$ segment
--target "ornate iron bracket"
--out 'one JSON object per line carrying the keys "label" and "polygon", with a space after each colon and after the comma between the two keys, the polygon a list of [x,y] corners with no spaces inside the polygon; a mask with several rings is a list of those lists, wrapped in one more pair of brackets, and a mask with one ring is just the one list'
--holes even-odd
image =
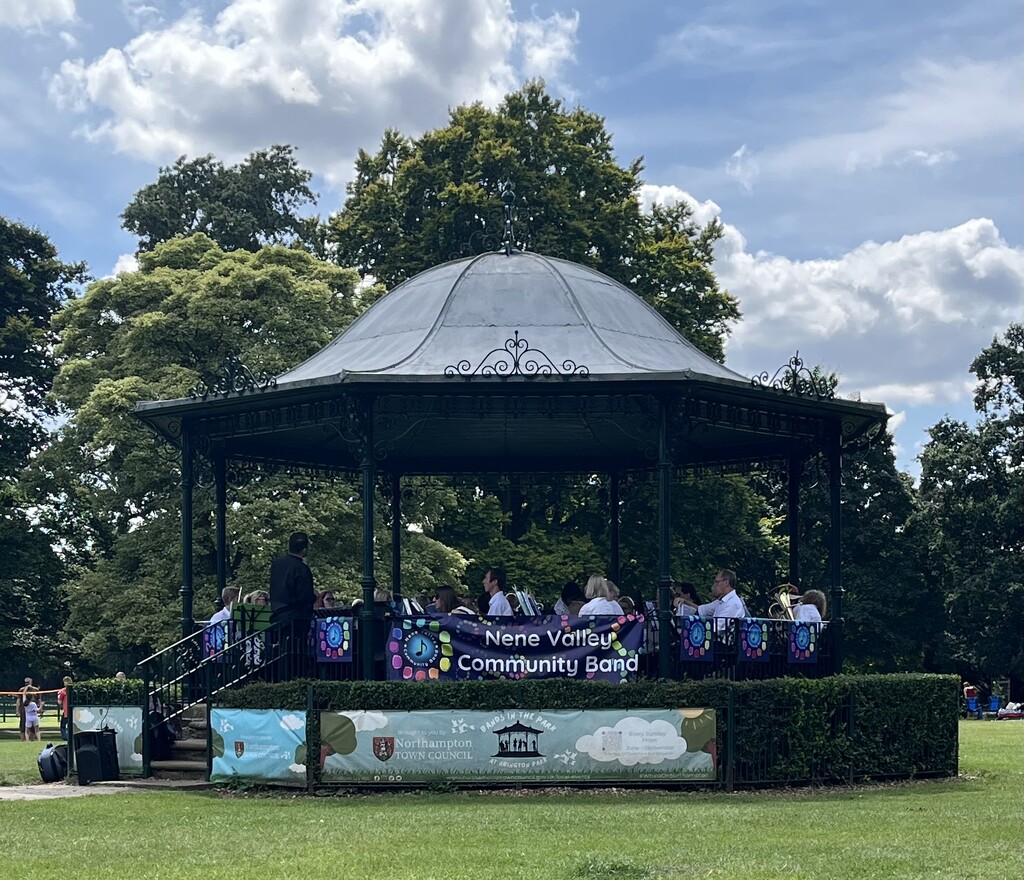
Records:
{"label": "ornate iron bracket", "polygon": [[239,360],[235,354],[229,353],[222,363],[217,374],[209,379],[202,378],[189,393],[190,399],[205,398],[211,395],[236,393],[276,387],[276,379],[267,373],[255,374]]}
{"label": "ornate iron bracket", "polygon": [[544,352],[530,347],[527,339],[520,336],[517,329],[513,336],[507,339],[502,347],[493,349],[485,355],[474,369],[470,361],[464,359],[453,365],[446,366],[444,372],[445,376],[460,376],[469,377],[478,375],[489,376],[526,376],[551,375],[588,377],[590,373],[589,368],[570,359],[563,360],[560,368]]}
{"label": "ornate iron bracket", "polygon": [[836,382],[834,377],[817,375],[805,366],[797,351],[794,356],[771,376],[765,371],[753,377],[750,383],[756,387],[768,387],[801,396],[813,396],[820,399],[834,399]]}

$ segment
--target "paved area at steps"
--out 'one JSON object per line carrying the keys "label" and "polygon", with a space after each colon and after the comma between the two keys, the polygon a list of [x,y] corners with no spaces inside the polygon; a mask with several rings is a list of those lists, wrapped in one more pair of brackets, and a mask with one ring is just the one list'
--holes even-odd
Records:
{"label": "paved area at steps", "polygon": [[151,791],[188,791],[205,790],[212,786],[208,783],[185,780],[143,780],[139,779],[97,783],[87,786],[70,785],[63,783],[38,784],[17,786],[0,786],[0,801],[25,800],[45,800],[103,794],[129,793]]}

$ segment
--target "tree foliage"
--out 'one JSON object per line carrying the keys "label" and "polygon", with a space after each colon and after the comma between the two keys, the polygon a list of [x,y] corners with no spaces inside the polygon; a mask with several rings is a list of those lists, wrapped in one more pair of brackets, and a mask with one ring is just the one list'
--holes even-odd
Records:
{"label": "tree foliage", "polygon": [[152,251],[159,243],[202,231],[224,250],[256,250],[263,245],[315,241],[316,218],[301,217],[299,211],[316,200],[308,185],[313,174],[297,164],[293,146],[275,145],[266,150],[255,151],[238,164],[226,167],[211,155],[189,160],[183,155],[171,166],[161,168],[157,181],[140,189],[121,215],[124,228],[138,237],[140,252]]}
{"label": "tree foliage", "polygon": [[[166,242],[140,257],[139,271],[96,282],[58,314],[60,370],[54,382],[55,396],[72,412],[58,439],[39,462],[51,490],[44,514],[78,553],[79,569],[68,585],[72,631],[85,637],[82,650],[93,661],[138,654],[173,639],[180,611],[176,595],[180,577],[180,476],[176,453],[148,433],[131,413],[138,401],[184,397],[201,376],[210,379],[230,352],[256,372],[280,373],[327,344],[361,310],[353,272],[317,260],[305,252],[278,247],[226,252],[202,233]],[[353,493],[342,488],[319,492],[283,478],[264,478],[239,488],[229,522],[231,573],[245,589],[265,586],[266,563],[280,551],[289,531],[304,529],[323,541],[313,567],[328,586],[341,587],[355,579],[350,559],[359,558],[345,542],[357,529],[358,515],[350,510]],[[213,609],[213,546],[210,490],[199,490],[196,497],[197,617]]]}
{"label": "tree foliage", "polygon": [[446,259],[496,249],[503,236],[500,184],[511,180],[517,195],[517,237],[527,237],[529,250],[589,265],[620,281],[651,303],[687,338],[711,356],[721,359],[728,323],[740,317],[736,300],[718,287],[712,268],[712,247],[723,231],[717,220],[698,228],[687,204],[642,213],[638,199],[642,162],[638,159],[624,167],[617,163],[603,118],[580,108],[569,110],[546,92],[542,83],[532,83],[508,95],[495,111],[476,103],[452,110],[449,125],[413,140],[389,129],[375,155],[360,150],[345,206],[331,218],[329,236],[338,260],[390,287]]}
{"label": "tree foliage", "polygon": [[24,466],[30,453],[42,443],[45,435],[45,421],[55,415],[54,405],[47,397],[54,373],[53,346],[56,339],[50,327],[51,316],[85,279],[85,263],[68,264],[61,261],[53,244],[43,233],[0,216],[0,479],[9,480]]}
{"label": "tree foliage", "polygon": [[1010,674],[1018,680],[1024,679],[1024,581],[1020,565],[1024,548],[1024,391],[1024,325],[1013,324],[975,359],[970,370],[978,378],[974,403],[980,417],[975,426],[946,418],[930,429],[930,440],[921,456],[922,529],[928,537],[929,579],[945,598],[950,649],[965,671],[993,678]]}
{"label": "tree foliage", "polygon": [[25,470],[49,438],[48,424],[58,412],[48,396],[55,369],[53,350],[55,337],[50,327],[51,316],[85,278],[85,264],[61,262],[54,244],[41,232],[0,216],[0,547],[4,547],[4,561],[0,573],[0,678],[33,670],[37,675],[54,669],[65,646],[56,637],[64,621],[64,608],[59,588],[63,570],[46,534],[34,523],[34,501],[21,481]]}

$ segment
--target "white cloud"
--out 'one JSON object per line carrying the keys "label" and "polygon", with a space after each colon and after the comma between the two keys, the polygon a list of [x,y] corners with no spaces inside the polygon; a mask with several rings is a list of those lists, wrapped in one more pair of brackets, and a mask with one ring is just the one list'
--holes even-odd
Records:
{"label": "white cloud", "polygon": [[121,254],[118,257],[110,274],[103,277],[108,278],[113,278],[125,272],[134,272],[138,270],[139,266],[137,258],[134,254]]}
{"label": "white cloud", "polygon": [[659,764],[666,760],[679,759],[686,751],[686,742],[671,723],[661,720],[650,722],[633,715],[620,720],[614,727],[601,727],[592,734],[581,736],[576,742],[575,749],[600,762],[617,762],[624,766],[633,766],[637,764]]}
{"label": "white cloud", "polygon": [[5,0],[0,6],[0,26],[26,30],[38,30],[49,24],[58,24],[74,20],[76,12],[75,0]]}
{"label": "white cloud", "polygon": [[[564,16],[557,13],[546,19],[535,19],[518,23],[517,32],[521,39],[523,56],[522,75],[531,78],[541,77],[553,84],[562,82],[562,77],[565,66],[576,60],[575,51],[577,31],[580,19],[579,12],[575,12],[570,16]],[[570,92],[569,97],[576,96],[563,84],[560,90]]]}
{"label": "white cloud", "polygon": [[301,730],[305,725],[305,718],[295,714],[289,714],[282,717],[280,721],[280,725],[284,730],[294,731]]}
{"label": "white cloud", "polygon": [[739,298],[744,317],[729,342],[729,364],[742,372],[754,372],[782,361],[798,348],[807,363],[819,363],[841,372],[841,393],[859,390],[864,398],[896,404],[961,401],[970,395],[968,365],[993,336],[1024,313],[1024,249],[1008,245],[991,219],[978,218],[946,230],[921,232],[884,243],[867,242],[836,259],[795,260],[773,254],[734,249],[738,233],[731,235],[716,265],[721,283]]}
{"label": "white cloud", "polygon": [[[112,144],[115,150],[153,161],[166,161],[180,154],[212,152],[229,161],[274,141],[301,144],[303,163],[335,180],[347,176],[357,148],[376,143],[387,126],[413,135],[443,122],[447,107],[474,99],[493,105],[519,83],[525,71],[557,77],[573,56],[578,16],[517,21],[508,0],[466,0],[457,4],[417,0],[232,0],[211,20],[195,8],[171,22],[153,28],[92,60],[66,60],[51,81],[50,96],[59,106],[90,114],[79,133],[90,140]],[[510,60],[521,49],[524,70],[517,70]]]}
{"label": "white cloud", "polygon": [[726,174],[739,182],[744,189],[748,191],[752,189],[753,183],[756,179],[760,171],[759,162],[745,143],[739,148],[735,151],[726,163],[725,168]]}
{"label": "white cloud", "polygon": [[[716,247],[716,271],[721,285],[739,299],[743,317],[728,342],[728,365],[749,376],[781,365],[798,350],[806,365],[818,364],[841,373],[840,395],[857,392],[863,400],[884,402],[895,407],[969,401],[975,383],[967,369],[976,355],[1012,322],[1024,316],[1024,248],[1008,245],[991,219],[977,218],[945,230],[918,232],[887,243],[867,242],[836,258],[798,260],[762,251],[751,253],[744,235],[734,226],[724,222],[724,235]],[[687,202],[700,223],[721,215],[720,205],[711,200],[702,201],[676,186],[646,185],[640,191],[641,204]],[[889,424],[893,430],[907,417],[903,412]]]}
{"label": "white cloud", "polygon": [[342,716],[347,717],[352,721],[356,731],[372,731],[382,729],[386,727],[388,723],[387,717],[383,713],[363,710],[356,710],[337,713]]}
{"label": "white cloud", "polygon": [[1024,105],[1024,56],[980,61],[963,59],[945,63],[923,60],[904,73],[900,87],[872,98],[811,93],[804,100],[836,106],[836,114],[820,124],[829,130],[755,153],[742,146],[727,163],[725,170],[747,188],[758,174],[782,177],[799,176],[818,171],[851,173],[892,165],[915,163],[933,167],[958,160],[957,148],[971,146],[1009,148],[1024,141],[1024,128],[1020,124],[1020,107]]}

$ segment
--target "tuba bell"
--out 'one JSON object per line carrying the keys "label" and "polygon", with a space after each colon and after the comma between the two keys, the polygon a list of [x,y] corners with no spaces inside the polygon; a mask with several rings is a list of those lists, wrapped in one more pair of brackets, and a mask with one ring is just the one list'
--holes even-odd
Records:
{"label": "tuba bell", "polygon": [[779,620],[795,621],[794,602],[799,600],[799,596],[794,593],[796,589],[792,584],[784,584],[778,588],[775,599],[769,607],[769,617]]}

